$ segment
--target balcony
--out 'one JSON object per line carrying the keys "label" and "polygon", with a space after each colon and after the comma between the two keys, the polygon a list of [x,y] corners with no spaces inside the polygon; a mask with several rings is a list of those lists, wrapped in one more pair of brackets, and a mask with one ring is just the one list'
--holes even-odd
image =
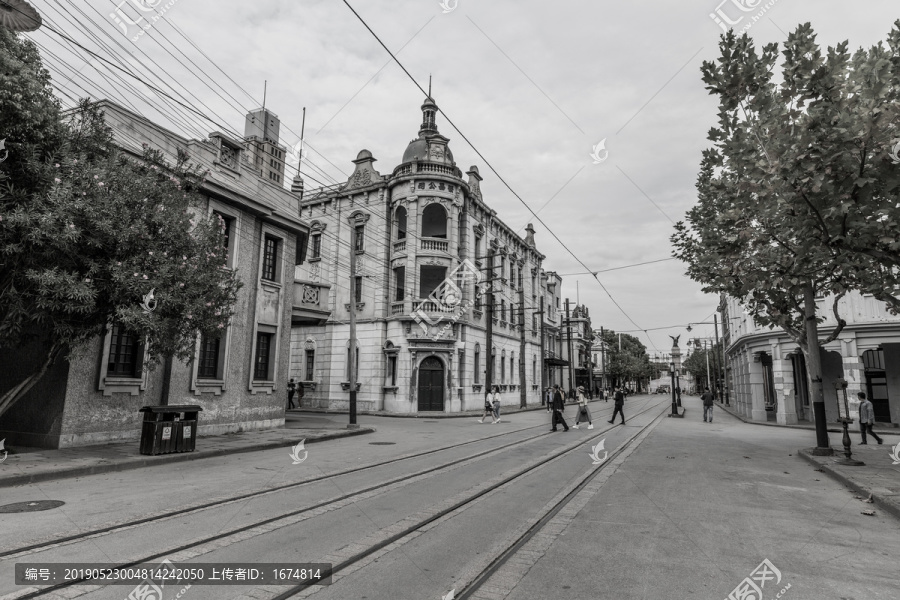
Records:
{"label": "balcony", "polygon": [[393,254],[405,253],[406,249],[406,240],[402,240],[393,243]]}
{"label": "balcony", "polygon": [[294,280],[294,288],[292,310],[292,324],[322,324],[330,317],[331,313],[329,309],[330,291],[331,286],[313,282]]}
{"label": "balcony", "polygon": [[391,304],[391,316],[400,316],[408,313],[407,304],[403,301],[396,301]]}
{"label": "balcony", "polygon": [[445,239],[433,238],[421,238],[420,249],[423,251],[439,252],[446,253],[449,251],[449,241]]}
{"label": "balcony", "polygon": [[449,307],[431,300],[424,300],[417,304],[415,308],[427,314],[452,314],[458,312],[458,307]]}

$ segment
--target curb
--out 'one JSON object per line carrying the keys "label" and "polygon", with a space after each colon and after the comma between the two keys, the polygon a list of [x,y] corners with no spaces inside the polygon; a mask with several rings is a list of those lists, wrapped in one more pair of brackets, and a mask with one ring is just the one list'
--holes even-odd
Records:
{"label": "curb", "polygon": [[870,490],[861,485],[824,462],[820,462],[805,449],[802,449],[797,451],[800,456],[813,465],[819,468],[833,479],[852,489],[862,495],[871,495],[874,504],[897,519],[900,519],[900,504],[892,501],[888,501],[876,495]]}
{"label": "curb", "polygon": [[[731,405],[725,405],[716,400],[716,405],[726,412],[745,423],[755,425],[794,429],[810,431],[815,431],[815,427],[796,425],[784,425],[776,423],[756,421],[750,420],[743,416],[733,411]],[[879,435],[900,435],[900,431],[879,429],[874,432]],[[830,433],[843,433],[843,429],[835,426],[833,427],[830,426],[825,430]]]}
{"label": "curb", "polygon": [[[30,484],[84,476],[129,470],[171,463],[183,462],[232,454],[252,452],[294,446],[292,442],[282,440],[266,442],[241,447],[160,455],[129,459],[121,462],[62,469],[40,473],[14,475],[0,478],[0,488]],[[305,444],[309,444],[365,434],[374,433],[376,429],[368,427],[336,433],[331,433],[305,439]]]}

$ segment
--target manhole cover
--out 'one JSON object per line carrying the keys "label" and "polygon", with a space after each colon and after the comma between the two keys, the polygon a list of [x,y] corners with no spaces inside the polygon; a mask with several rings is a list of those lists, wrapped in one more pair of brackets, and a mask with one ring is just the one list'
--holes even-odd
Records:
{"label": "manhole cover", "polygon": [[395,445],[395,443],[393,442],[370,442],[369,445]]}
{"label": "manhole cover", "polygon": [[16,513],[42,511],[53,509],[66,504],[62,501],[52,500],[42,500],[40,501],[31,501],[9,504],[0,506],[0,513]]}

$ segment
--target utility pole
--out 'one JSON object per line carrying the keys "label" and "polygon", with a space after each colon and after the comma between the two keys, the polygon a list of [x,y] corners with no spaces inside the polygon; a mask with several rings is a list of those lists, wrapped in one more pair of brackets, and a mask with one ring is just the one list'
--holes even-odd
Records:
{"label": "utility pole", "polygon": [[493,333],[494,297],[493,287],[494,275],[494,249],[489,245],[487,258],[488,270],[487,314],[486,331],[486,341],[487,365],[485,381],[486,381],[485,394],[490,393],[493,383],[494,358],[493,353]]}
{"label": "utility pole", "polygon": [[350,393],[349,408],[349,420],[348,429],[355,429],[359,427],[357,423],[357,385],[356,360],[358,355],[356,329],[356,267],[357,229],[351,224],[350,264],[349,333],[349,349],[348,364]]}
{"label": "utility pole", "polygon": [[569,391],[574,390],[574,361],[573,352],[572,333],[570,321],[570,302],[568,298],[566,298],[565,303],[566,324],[567,334],[567,343],[569,363]]}
{"label": "utility pole", "polygon": [[711,388],[710,376],[709,359],[709,352],[707,349],[707,340],[705,339],[703,340],[704,348],[704,352],[706,361],[707,381],[707,387],[713,389],[715,388]]}
{"label": "utility pole", "polygon": [[525,318],[524,287],[519,287],[519,301],[521,313],[519,321],[520,323],[520,344],[519,367],[520,389],[520,408],[526,408],[527,404],[525,355],[526,349]]}
{"label": "utility pole", "polygon": [[548,385],[547,383],[545,358],[544,339],[544,296],[542,291],[540,297],[540,312],[538,313],[540,330],[540,352],[541,382],[541,386],[540,391],[542,400],[542,404]]}
{"label": "utility pole", "polygon": [[606,394],[607,381],[607,377],[606,354],[605,333],[603,325],[601,328],[601,360],[602,364],[601,379],[601,386],[603,389],[603,393]]}

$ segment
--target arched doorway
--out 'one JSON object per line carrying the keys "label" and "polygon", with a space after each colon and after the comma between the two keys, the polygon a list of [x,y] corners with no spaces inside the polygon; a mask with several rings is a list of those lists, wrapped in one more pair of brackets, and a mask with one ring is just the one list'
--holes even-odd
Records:
{"label": "arched doorway", "polygon": [[419,368],[418,377],[418,411],[444,411],[444,366],[440,360],[432,356],[423,360]]}

